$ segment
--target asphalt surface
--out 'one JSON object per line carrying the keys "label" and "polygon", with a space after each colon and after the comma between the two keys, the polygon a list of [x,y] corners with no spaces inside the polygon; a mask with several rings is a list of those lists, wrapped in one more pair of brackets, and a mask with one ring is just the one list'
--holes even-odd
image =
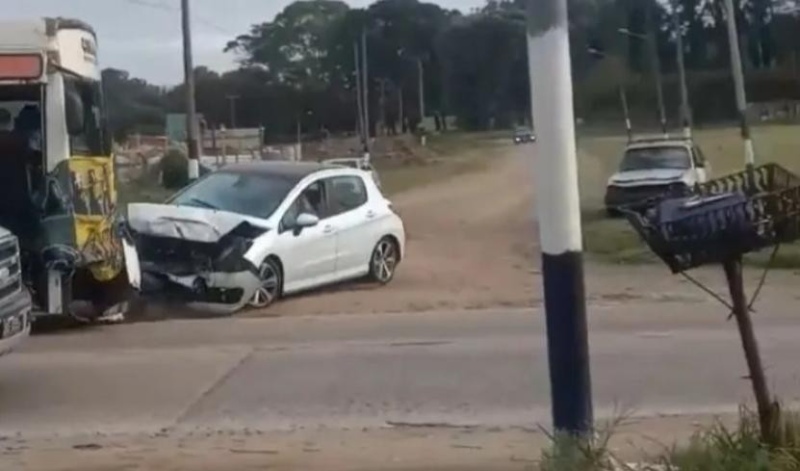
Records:
{"label": "asphalt surface", "polygon": [[[381,427],[390,424],[533,426],[549,424],[549,391],[543,316],[539,310],[413,314],[318,316],[265,319],[230,319],[171,321],[102,327],[35,336],[19,351],[0,359],[0,436],[46,437],[106,433],[141,433],[246,430],[272,431],[322,427],[341,428]],[[598,417],[609,416],[621,411],[641,415],[717,413],[734,411],[750,394],[735,323],[725,321],[725,309],[715,304],[651,303],[611,303],[590,308],[594,399]],[[754,316],[773,391],[788,403],[800,389],[800,325],[791,305],[764,306]]]}

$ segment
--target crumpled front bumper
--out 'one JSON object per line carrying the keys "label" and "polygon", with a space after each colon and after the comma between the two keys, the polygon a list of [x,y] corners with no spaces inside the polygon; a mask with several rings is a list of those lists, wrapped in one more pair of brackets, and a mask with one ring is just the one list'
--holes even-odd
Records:
{"label": "crumpled front bumper", "polygon": [[180,304],[191,309],[218,314],[231,314],[241,309],[248,304],[261,284],[257,269],[246,261],[242,260],[243,270],[228,272],[204,272],[176,275],[154,263],[143,262],[139,257],[136,247],[124,240],[126,266],[131,284],[145,300],[170,304]]}
{"label": "crumpled front bumper", "polygon": [[255,224],[238,214],[218,210],[165,204],[134,203],[129,205],[127,218],[118,224],[117,229],[123,242],[127,272],[132,286],[146,300],[178,303],[193,309],[222,314],[233,313],[248,304],[261,284],[257,266],[248,253],[255,239],[269,232],[269,228]]}
{"label": "crumpled front bumper", "polygon": [[[607,187],[604,199],[605,206],[609,210],[634,209],[641,209],[647,206],[653,199],[670,194],[676,191],[676,184],[664,184],[660,185],[652,185],[632,186],[628,187],[611,185]],[[679,184],[678,186],[684,186]]]}
{"label": "crumpled front bumper", "polygon": [[211,273],[189,276],[177,277],[155,271],[146,271],[142,272],[142,285],[139,290],[140,295],[156,301],[179,302],[185,305],[191,309],[221,314],[230,314],[240,310],[252,299],[260,284],[257,274],[250,271],[245,271],[233,273]]}

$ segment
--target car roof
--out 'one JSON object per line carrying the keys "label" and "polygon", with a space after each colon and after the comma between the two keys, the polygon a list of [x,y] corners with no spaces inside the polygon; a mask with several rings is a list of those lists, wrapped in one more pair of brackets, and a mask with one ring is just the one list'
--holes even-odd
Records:
{"label": "car roof", "polygon": [[641,135],[632,137],[627,144],[626,148],[632,149],[654,147],[662,147],[666,146],[671,147],[676,147],[691,146],[694,144],[691,138],[686,137],[665,135]]}
{"label": "car roof", "polygon": [[691,141],[679,139],[665,139],[661,140],[657,140],[636,142],[636,141],[629,143],[626,147],[626,149],[644,149],[648,148],[671,147],[690,147],[694,144]]}
{"label": "car roof", "polygon": [[252,174],[276,177],[282,177],[288,180],[298,182],[308,176],[321,171],[332,170],[340,170],[341,166],[330,165],[322,163],[312,162],[270,161],[249,161],[251,162],[230,164],[218,170],[222,172],[240,174]]}

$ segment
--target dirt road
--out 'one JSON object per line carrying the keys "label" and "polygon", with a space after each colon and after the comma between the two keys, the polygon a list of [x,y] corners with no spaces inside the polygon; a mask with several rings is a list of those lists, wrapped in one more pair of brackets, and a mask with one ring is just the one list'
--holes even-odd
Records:
{"label": "dirt road", "polygon": [[[378,288],[373,286],[348,284],[319,293],[307,294],[286,300],[264,312],[248,312],[248,316],[314,314],[402,312],[536,306],[542,302],[531,171],[532,146],[498,146],[485,171],[456,176],[448,180],[399,194],[393,199],[407,226],[408,237],[407,258],[400,267],[396,278],[390,286]],[[696,302],[710,298],[683,279],[672,275],[662,266],[629,267],[587,263],[587,287],[589,300],[596,303],[618,303],[635,299]],[[794,298],[786,291],[797,283],[798,277],[789,271],[770,275],[770,284],[763,294]],[[704,270],[697,275],[719,292],[724,293],[723,281],[717,270]],[[749,277],[754,278],[761,275],[752,269]]]}
{"label": "dirt road", "polygon": [[[306,431],[299,433],[215,433],[177,437],[142,436],[136,437],[90,437],[62,440],[9,441],[0,455],[0,463],[6,471],[216,471],[224,470],[247,471],[316,471],[424,471],[532,471],[537,469],[544,449],[549,445],[549,438],[540,430],[484,428],[450,429],[388,427],[384,430]],[[634,420],[618,429],[611,442],[611,450],[620,461],[635,462],[647,457],[655,459],[665,452],[667,440],[687,441],[700,426],[722,420],[729,423],[730,418],[697,416]]]}
{"label": "dirt road", "polygon": [[[224,319],[164,322],[102,327],[33,338],[24,348],[0,362],[0,468],[4,471],[47,471],[311,469],[346,470],[530,469],[547,441],[536,424],[549,425],[549,394],[543,317],[540,309],[483,312],[323,316],[291,316],[275,319]],[[636,422],[615,438],[631,458],[658,443],[669,444],[694,432],[695,421],[708,425],[712,414],[734,413],[749,394],[736,330],[716,317],[713,304],[701,304],[696,312],[682,310],[684,303],[666,304],[631,302],[625,306],[593,308],[590,320],[594,403],[597,422],[625,413],[634,414]],[[798,387],[798,328],[791,305],[775,306],[757,322],[772,386],[787,407],[796,404]]]}

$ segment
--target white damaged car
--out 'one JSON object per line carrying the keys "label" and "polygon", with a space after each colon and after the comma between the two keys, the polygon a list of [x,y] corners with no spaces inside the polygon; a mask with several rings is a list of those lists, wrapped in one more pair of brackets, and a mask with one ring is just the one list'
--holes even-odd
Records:
{"label": "white damaged car", "polygon": [[258,308],[267,307],[282,296],[341,281],[367,277],[381,284],[389,283],[405,253],[405,232],[403,223],[367,172],[353,168],[312,163],[282,162],[253,162],[232,165],[204,176],[162,204],[134,203],[129,205],[127,218],[118,228],[124,244],[128,274],[132,285],[145,297],[185,303],[193,308],[220,313],[232,313],[248,305]]}

